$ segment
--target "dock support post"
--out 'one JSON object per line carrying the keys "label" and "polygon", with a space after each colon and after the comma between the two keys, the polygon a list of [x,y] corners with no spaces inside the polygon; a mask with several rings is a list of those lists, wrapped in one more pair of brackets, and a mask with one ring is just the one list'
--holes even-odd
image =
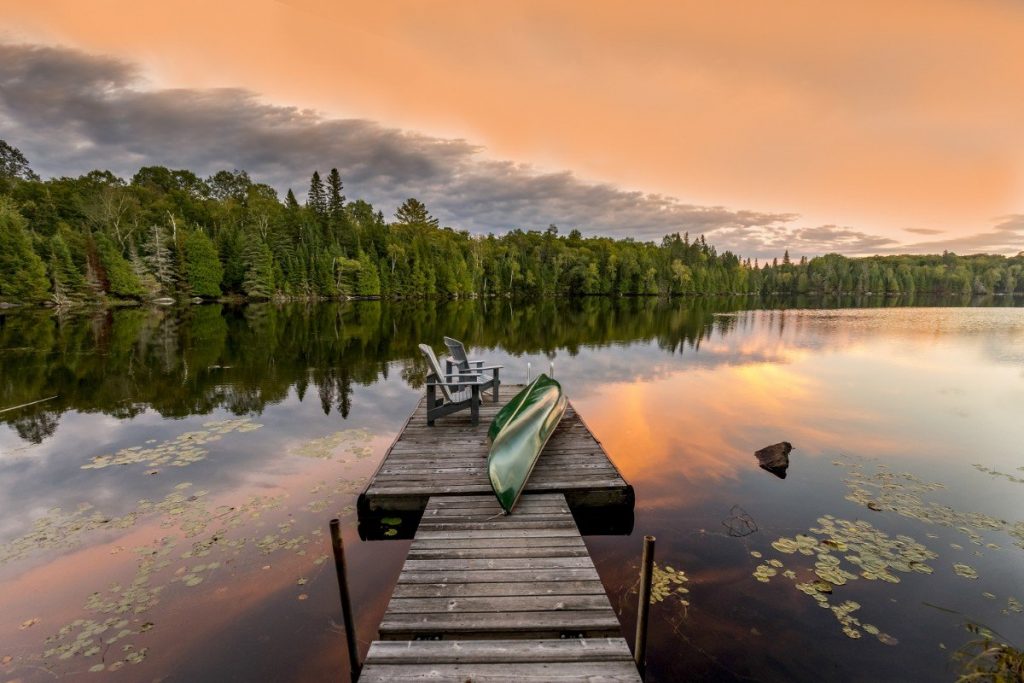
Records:
{"label": "dock support post", "polygon": [[655,536],[645,535],[642,554],[639,594],[639,602],[637,612],[636,634],[634,650],[634,659],[641,677],[645,679],[646,657],[646,649],[648,626],[648,617],[652,585],[652,579],[655,545]]}
{"label": "dock support post", "polygon": [[354,624],[351,611],[351,602],[347,585],[346,563],[340,529],[339,519],[332,519],[329,524],[332,542],[332,546],[339,589],[350,667],[351,682],[355,683],[359,677],[361,668]]}

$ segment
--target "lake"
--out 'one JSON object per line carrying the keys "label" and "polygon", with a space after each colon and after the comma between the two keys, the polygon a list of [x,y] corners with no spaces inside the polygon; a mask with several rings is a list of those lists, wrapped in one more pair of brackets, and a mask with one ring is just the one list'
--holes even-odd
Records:
{"label": "lake", "polygon": [[[977,639],[972,623],[1021,648],[1024,641],[1024,308],[1010,299],[979,307],[912,307],[812,308],[742,299],[589,299],[574,301],[379,302],[115,309],[69,315],[40,310],[0,312],[0,671],[8,681],[89,680],[306,680],[344,677],[347,665],[327,523],[340,517],[362,650],[372,640],[408,548],[409,520],[392,520],[394,539],[361,540],[355,507],[358,495],[423,392],[425,369],[415,345],[427,341],[440,351],[443,334],[465,340],[472,355],[504,364],[503,381],[515,382],[552,365],[567,394],[637,494],[631,533],[588,535],[586,540],[630,643],[635,622],[637,576],[642,535],[656,535],[660,599],[651,610],[647,680],[806,681],[953,681],[963,670],[954,655]],[[794,445],[785,479],[759,468],[753,451],[784,440]]]}

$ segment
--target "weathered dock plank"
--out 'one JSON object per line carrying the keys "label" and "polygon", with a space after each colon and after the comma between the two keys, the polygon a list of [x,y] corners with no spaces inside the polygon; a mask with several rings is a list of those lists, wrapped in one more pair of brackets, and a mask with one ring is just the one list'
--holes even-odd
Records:
{"label": "weathered dock plank", "polygon": [[370,647],[370,656],[379,664],[436,663],[500,663],[518,661],[526,661],[535,663],[567,662],[631,661],[632,657],[623,639],[617,638],[601,639],[532,640],[456,641],[377,641]]}
{"label": "weathered dock plank", "polygon": [[[427,426],[425,398],[421,400],[384,458],[359,499],[360,512],[401,511],[422,511],[431,496],[490,496],[492,492],[487,473],[486,458],[489,448],[487,429],[492,418],[503,405],[523,387],[516,385],[501,385],[498,403],[486,399],[481,408],[479,424],[472,425],[467,411],[438,419],[434,427]],[[526,493],[562,493],[573,507],[633,506],[633,491],[570,403],[563,418],[545,448],[525,489]]]}
{"label": "weathered dock plank", "polygon": [[512,662],[492,663],[479,663],[471,662],[455,664],[438,662],[429,664],[377,665],[365,670],[359,679],[361,683],[374,683],[386,681],[393,683],[411,683],[419,681],[438,681],[482,683],[518,681],[600,683],[626,682],[635,683],[640,681],[632,662],[617,661],[592,663],[586,662],[552,662],[539,664],[517,660]]}
{"label": "weathered dock plank", "polygon": [[494,497],[433,496],[428,502],[380,627],[380,640],[371,644],[360,681],[492,681],[525,680],[550,681],[640,681],[629,650],[621,635],[619,622],[573,519],[564,494],[525,494],[512,516],[504,516]]}

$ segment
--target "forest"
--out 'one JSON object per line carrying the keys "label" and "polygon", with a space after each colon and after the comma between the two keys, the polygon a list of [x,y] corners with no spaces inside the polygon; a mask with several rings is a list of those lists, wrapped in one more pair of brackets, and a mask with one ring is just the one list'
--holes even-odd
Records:
{"label": "forest", "polygon": [[107,302],[128,303],[162,299],[292,299],[550,296],[752,294],[763,295],[903,295],[907,294],[978,295],[1024,293],[1024,252],[1010,258],[1000,255],[908,255],[850,258],[837,254],[791,260],[787,251],[782,259],[763,263],[715,248],[703,236],[667,235],[659,243],[583,235],[578,226],[564,233],[557,227],[483,235],[441,226],[421,201],[409,197],[390,219],[366,200],[346,198],[339,171],[332,169],[323,177],[314,170],[303,203],[290,188],[282,201],[273,187],[255,181],[243,170],[222,170],[204,179],[189,171],[148,165],[127,179],[99,169],[78,177],[39,178],[21,151],[0,139],[0,303],[69,306]]}

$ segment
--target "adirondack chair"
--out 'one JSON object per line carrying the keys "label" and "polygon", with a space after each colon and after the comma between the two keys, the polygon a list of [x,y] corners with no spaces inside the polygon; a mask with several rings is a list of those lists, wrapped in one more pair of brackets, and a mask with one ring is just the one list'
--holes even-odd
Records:
{"label": "adirondack chair", "polygon": [[[459,371],[444,373],[431,347],[420,343],[419,348],[427,362],[429,371],[427,379],[427,424],[432,427],[437,418],[468,408],[471,413],[471,421],[474,426],[479,423],[479,410],[481,402],[481,393],[484,389],[494,386],[495,378],[477,373],[468,373]],[[438,388],[441,392],[441,398],[436,397]]]}
{"label": "adirondack chair", "polygon": [[450,373],[454,367],[463,372],[475,373],[494,377],[492,397],[494,402],[499,401],[500,373],[501,365],[488,365],[482,360],[469,360],[464,346],[461,341],[445,336],[444,342],[450,354],[446,361],[446,368]]}

